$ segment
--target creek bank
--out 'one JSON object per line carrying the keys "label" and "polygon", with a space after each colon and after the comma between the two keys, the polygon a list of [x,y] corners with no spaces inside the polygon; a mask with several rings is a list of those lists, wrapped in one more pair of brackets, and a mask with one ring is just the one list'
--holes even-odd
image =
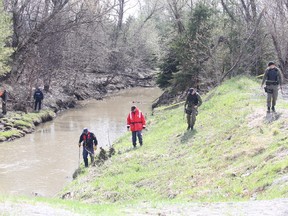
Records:
{"label": "creek bank", "polygon": [[[186,124],[181,104],[165,108],[157,108],[147,123],[148,131],[144,133],[144,144],[142,148],[131,149],[130,134],[126,134],[115,143],[117,154],[109,160],[100,168],[91,167],[86,173],[77,177],[73,183],[67,187],[63,193],[68,192],[73,195],[69,199],[95,204],[128,202],[132,201],[145,202],[155,200],[192,201],[210,202],[229,201],[243,201],[259,199],[270,199],[287,197],[288,188],[287,179],[287,129],[287,102],[279,100],[278,108],[281,117],[268,124],[265,123],[265,111],[259,113],[258,109],[265,110],[265,95],[261,94],[257,80],[245,77],[237,77],[226,82],[203,97],[204,104],[200,107],[194,131],[186,131]],[[260,116],[251,129],[249,124],[254,116]]]}
{"label": "creek bank", "polygon": [[2,118],[0,118],[0,142],[9,141],[11,141],[17,138],[20,138],[24,136],[29,133],[32,133],[35,129],[36,126],[42,123],[53,120],[53,118],[57,115],[51,110],[42,110],[39,112],[32,113],[18,112],[8,112],[6,116],[2,116]]}
{"label": "creek bank", "polygon": [[[97,100],[102,100],[123,89],[134,87],[151,87],[155,85],[155,71],[138,71],[136,72],[130,72],[114,74],[98,73],[94,72],[84,73],[78,76],[76,80],[72,83],[70,79],[60,80],[55,81],[49,90],[43,90],[44,95],[44,99],[42,103],[43,109],[42,111],[38,113],[33,111],[33,106],[34,104],[32,100],[23,101],[21,98],[27,98],[25,85],[21,85],[13,88],[10,84],[4,84],[9,93],[9,99],[7,105],[8,114],[4,116],[0,116],[0,142],[9,141],[25,136],[25,134],[34,132],[36,126],[47,121],[49,121],[56,117],[56,113],[68,109],[75,108],[80,104],[76,102],[79,101],[93,98]],[[31,94],[28,98],[32,98]],[[41,88],[44,89],[43,85]]]}

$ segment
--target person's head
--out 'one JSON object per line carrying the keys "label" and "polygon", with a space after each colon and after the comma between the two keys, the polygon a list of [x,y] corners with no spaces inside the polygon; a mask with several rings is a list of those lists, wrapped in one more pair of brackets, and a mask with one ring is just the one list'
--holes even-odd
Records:
{"label": "person's head", "polygon": [[83,134],[88,134],[88,128],[84,128],[83,130]]}
{"label": "person's head", "polygon": [[193,95],[194,93],[195,95],[196,91],[194,88],[189,88],[188,93],[189,94]]}
{"label": "person's head", "polygon": [[136,106],[132,105],[134,106],[131,106],[131,111],[134,112],[136,111]]}
{"label": "person's head", "polygon": [[275,63],[271,61],[268,63],[268,67],[270,68],[274,68],[275,67]]}

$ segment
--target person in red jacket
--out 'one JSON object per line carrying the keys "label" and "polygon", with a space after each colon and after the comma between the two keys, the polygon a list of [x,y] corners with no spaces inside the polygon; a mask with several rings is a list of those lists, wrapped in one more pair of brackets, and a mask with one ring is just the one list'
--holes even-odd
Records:
{"label": "person in red jacket", "polygon": [[146,128],[146,122],[145,118],[143,114],[136,106],[132,106],[131,108],[131,112],[129,114],[127,118],[127,127],[128,131],[130,129],[132,133],[132,143],[135,149],[136,146],[137,138],[137,136],[141,147],[143,145],[142,130]]}

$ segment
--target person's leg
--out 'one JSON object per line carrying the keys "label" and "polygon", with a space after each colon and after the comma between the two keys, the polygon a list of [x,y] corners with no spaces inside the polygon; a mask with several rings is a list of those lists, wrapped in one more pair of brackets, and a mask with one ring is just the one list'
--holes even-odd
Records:
{"label": "person's leg", "polygon": [[278,85],[274,85],[273,87],[272,102],[272,111],[275,112],[275,106],[277,101],[278,95]]}
{"label": "person's leg", "polygon": [[[274,93],[267,93],[267,111],[269,112],[271,107],[272,95]],[[268,86],[267,85],[267,89],[273,90],[274,89],[270,86],[272,85]]]}
{"label": "person's leg", "polygon": [[187,123],[188,125],[187,130],[189,130],[191,126],[191,115],[190,114],[186,114]]}
{"label": "person's leg", "polygon": [[191,117],[191,122],[190,126],[191,130],[193,130],[196,120],[197,111],[195,108],[192,112]]}
{"label": "person's leg", "polygon": [[84,146],[83,147],[83,158],[85,166],[86,167],[88,167],[88,153]]}
{"label": "person's leg", "polygon": [[37,111],[37,100],[35,100],[35,103],[34,110]]}
{"label": "person's leg", "polygon": [[6,104],[3,100],[2,102],[2,113],[5,115],[7,113]]}
{"label": "person's leg", "polygon": [[135,148],[136,146],[136,140],[137,142],[136,137],[136,131],[132,131],[132,143]]}
{"label": "person's leg", "polygon": [[89,148],[89,152],[91,163],[93,166],[94,160],[94,148],[92,147],[93,148]]}
{"label": "person's leg", "polygon": [[41,109],[41,105],[42,101],[40,99],[38,103],[39,103],[39,112]]}
{"label": "person's leg", "polygon": [[143,144],[143,142],[142,131],[138,131],[136,132],[137,134],[137,136],[141,147]]}

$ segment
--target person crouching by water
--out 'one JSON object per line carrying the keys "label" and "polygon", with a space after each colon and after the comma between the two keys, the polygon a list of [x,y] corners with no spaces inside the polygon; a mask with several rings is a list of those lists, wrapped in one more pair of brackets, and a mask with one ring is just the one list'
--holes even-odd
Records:
{"label": "person crouching by water", "polygon": [[[262,88],[265,82],[265,86],[266,85],[264,89],[267,94],[267,113],[270,113],[271,108],[271,104],[272,106],[272,112],[276,112],[275,107],[278,95],[279,86],[279,84],[282,91],[282,73],[279,68],[276,67],[274,62],[270,62],[268,63],[268,67],[265,71],[261,86]],[[272,100],[272,104],[271,103]]]}
{"label": "person crouching by water", "polygon": [[91,163],[92,165],[94,161],[94,150],[96,151],[98,143],[96,136],[91,132],[89,132],[87,128],[84,128],[79,140],[79,149],[81,146],[81,142],[83,145],[83,156],[85,167],[88,167],[88,155],[90,155]]}
{"label": "person crouching by water", "polygon": [[189,129],[193,130],[196,120],[196,117],[198,113],[198,107],[200,107],[202,103],[202,100],[200,96],[196,91],[195,89],[191,88],[188,91],[187,97],[184,106],[184,110],[186,114],[188,127],[187,128],[188,131]]}
{"label": "person crouching by water", "polygon": [[132,143],[135,149],[138,136],[139,145],[142,146],[143,145],[142,130],[146,128],[146,122],[145,118],[143,114],[136,106],[132,106],[131,108],[131,112],[129,114],[127,118],[127,127],[128,131],[130,129],[132,133]]}

